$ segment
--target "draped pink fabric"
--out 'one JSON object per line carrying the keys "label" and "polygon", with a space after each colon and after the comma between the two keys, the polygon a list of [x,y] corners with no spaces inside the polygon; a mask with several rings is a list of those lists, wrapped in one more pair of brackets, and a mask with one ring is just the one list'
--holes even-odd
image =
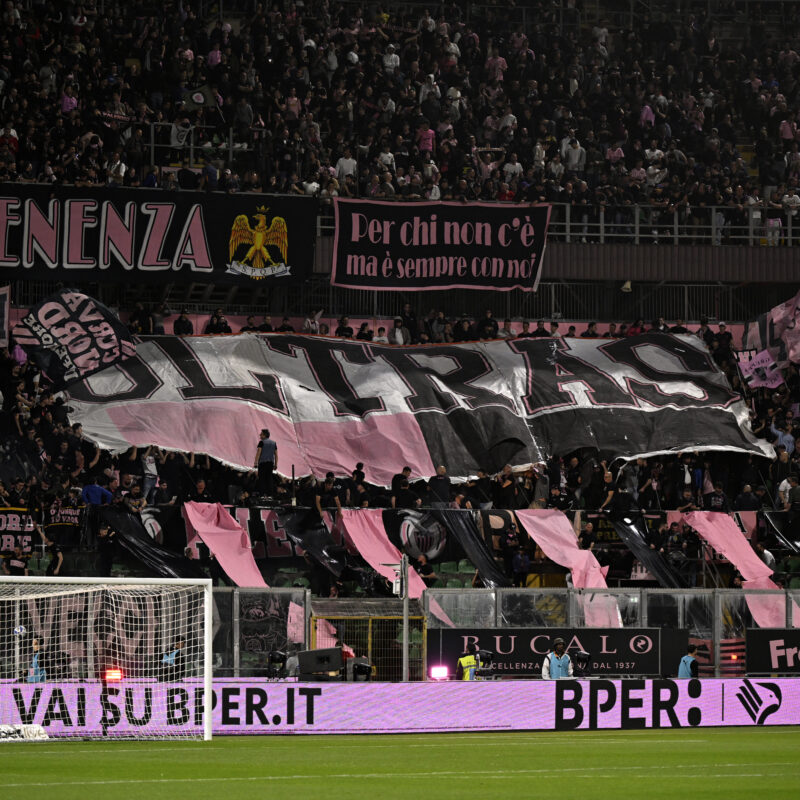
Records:
{"label": "draped pink fabric", "polygon": [[267,586],[254,560],[249,535],[221,504],[188,502],[183,505],[182,511],[187,531],[187,542],[190,546],[197,535],[204,542],[229,577],[239,587],[263,587]]}
{"label": "draped pink fabric", "polygon": [[291,642],[300,643],[304,643],[305,639],[305,615],[303,607],[294,601],[290,601],[287,622],[287,639]]}
{"label": "draped pink fabric", "polygon": [[[384,528],[381,509],[344,509],[341,513],[343,524],[347,534],[361,555],[373,569],[391,582],[395,577],[394,569],[384,564],[399,564],[402,554],[389,540]],[[425,583],[413,567],[409,567],[409,598],[418,599],[426,588]]]}
{"label": "draped pink fabric", "polygon": [[[396,577],[394,569],[384,564],[400,564],[402,553],[392,544],[387,535],[383,524],[382,511],[378,509],[344,509],[340,514],[346,535],[369,565],[381,575],[391,581]],[[416,599],[421,597],[426,588],[425,583],[413,567],[409,566],[408,580],[409,584],[409,597]],[[429,605],[430,611],[447,624],[453,626],[452,622],[436,601],[432,600]]]}
{"label": "draped pink fabric", "polygon": [[[608,568],[602,568],[591,551],[581,549],[569,519],[563,512],[553,509],[530,509],[514,512],[530,537],[537,543],[547,557],[556,563],[570,570],[573,584],[577,589],[607,588],[606,575]],[[586,624],[591,627],[622,627],[617,602],[613,596],[599,593],[582,597]]]}
{"label": "draped pink fabric", "polygon": [[[743,578],[743,589],[782,591],[771,579],[772,570],[760,559],[745,536],[732,517],[724,513],[698,511],[685,514],[684,519],[696,532],[738,569]],[[755,622],[761,627],[786,627],[785,598],[781,595],[759,595],[745,594],[745,599]],[[796,605],[793,617],[795,627],[800,627],[800,610]]]}

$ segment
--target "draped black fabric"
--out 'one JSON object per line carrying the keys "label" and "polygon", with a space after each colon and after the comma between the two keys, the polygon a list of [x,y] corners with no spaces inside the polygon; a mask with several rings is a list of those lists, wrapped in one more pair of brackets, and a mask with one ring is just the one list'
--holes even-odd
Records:
{"label": "draped black fabric", "polygon": [[646,533],[642,519],[628,517],[617,519],[611,519],[612,524],[619,537],[640,562],[644,565],[647,570],[658,582],[663,588],[681,588],[685,585],[678,573],[664,559],[660,553],[650,548],[646,540]]}
{"label": "draped black fabric", "polygon": [[320,519],[315,510],[306,509],[297,511],[275,511],[280,525],[292,543],[300,547],[319,563],[337,577],[341,577],[347,565],[347,551],[341,544],[337,544],[326,526]]}
{"label": "draped black fabric", "polygon": [[478,528],[473,514],[467,511],[455,509],[443,509],[432,512],[441,521],[463,550],[467,557],[475,566],[481,579],[486,587],[491,588],[506,587],[510,586],[510,582],[499,568],[487,546],[485,541]]}
{"label": "draped black fabric", "polygon": [[764,515],[770,530],[779,542],[781,546],[791,550],[793,553],[800,553],[800,513],[791,511],[787,512],[781,511],[765,511]]}
{"label": "draped black fabric", "polygon": [[98,507],[98,515],[101,520],[107,523],[115,533],[119,544],[156,574],[168,578],[207,578],[208,576],[195,562],[166,549],[154,542],[145,529],[139,517],[126,510],[108,506]]}

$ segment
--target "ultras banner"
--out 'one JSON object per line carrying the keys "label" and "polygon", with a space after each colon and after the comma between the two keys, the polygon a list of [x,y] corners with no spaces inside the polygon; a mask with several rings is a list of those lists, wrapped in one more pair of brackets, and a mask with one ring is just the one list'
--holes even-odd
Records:
{"label": "ultras banner", "polygon": [[536,290],[539,281],[551,207],[484,203],[435,202],[431,203],[392,203],[336,198],[335,203],[335,236],[331,284],[351,288],[402,291],[416,291],[458,288],[505,290]]}
{"label": "ultras banner", "polygon": [[287,334],[247,334],[223,337],[144,337],[132,358],[68,388],[72,417],[98,445],[116,451],[153,444],[167,449],[202,452],[242,469],[251,470],[260,429],[267,427],[278,444],[280,470],[285,474],[349,474],[356,462],[364,462],[367,481],[385,487],[405,464],[415,476],[429,477],[444,463],[452,479],[473,475],[479,466],[497,472],[504,464],[525,465],[582,447],[596,447],[606,457],[632,458],[641,455],[680,451],[731,450],[773,456],[772,447],[751,435],[747,409],[696,337],[651,334],[622,340],[558,339],[523,339],[464,344],[402,347]]}
{"label": "ultras banner", "polygon": [[20,546],[24,554],[30,554],[34,546],[42,541],[36,533],[34,518],[28,509],[4,507],[0,509],[0,553],[5,554],[13,553],[15,547]]}
{"label": "ultras banner", "polygon": [[311,270],[314,252],[317,204],[313,198],[251,194],[204,194],[197,192],[171,193],[148,189],[87,189],[15,184],[13,193],[0,197],[0,281],[38,278],[68,282],[87,281],[227,282],[248,283],[268,278],[279,285],[304,279]]}
{"label": "ultras banner", "polygon": [[[226,680],[214,679],[212,728],[215,735],[402,733],[533,730],[586,730],[800,725],[800,682],[795,679],[615,680],[504,681],[381,683],[274,683],[251,679]],[[173,736],[201,734],[203,689],[198,681],[186,680],[175,683],[125,682],[110,684],[72,682],[37,684],[0,682],[0,707],[7,709],[9,724],[41,724],[50,737],[102,736],[110,738],[168,732]]]}

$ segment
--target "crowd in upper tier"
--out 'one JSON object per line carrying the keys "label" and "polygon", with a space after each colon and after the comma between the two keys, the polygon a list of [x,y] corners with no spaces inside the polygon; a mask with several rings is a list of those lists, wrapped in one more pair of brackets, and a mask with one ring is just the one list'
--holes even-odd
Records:
{"label": "crowd in upper tier", "polygon": [[411,200],[433,199],[547,201],[571,204],[578,219],[590,225],[605,205],[607,221],[626,231],[632,203],[650,206],[648,222],[658,236],[660,215],[688,226],[715,225],[719,235],[739,236],[754,208],[771,244],[780,242],[782,228],[800,207],[800,131],[798,127],[799,56],[792,44],[798,21],[798,6],[784,3],[785,40],[770,39],[753,8],[747,41],[724,47],[717,35],[718,19],[699,16],[682,25],[664,17],[628,30],[606,22],[580,25],[576,15],[544,0],[525,5],[524,15],[510,3],[470,10],[454,0],[438,6],[409,5],[398,15],[379,6],[329,2],[225,3],[230,19],[198,16],[199,3],[139,0],[124,3],[8,2],[3,6],[0,45],[0,180],[232,191],[266,191]]}

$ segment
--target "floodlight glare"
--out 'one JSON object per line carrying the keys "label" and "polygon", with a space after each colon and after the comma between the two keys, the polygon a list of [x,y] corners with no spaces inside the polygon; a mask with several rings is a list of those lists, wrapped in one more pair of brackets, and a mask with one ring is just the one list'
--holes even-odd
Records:
{"label": "floodlight glare", "polygon": [[436,680],[447,680],[449,675],[448,668],[447,666],[432,666],[430,669],[430,675],[431,679]]}

